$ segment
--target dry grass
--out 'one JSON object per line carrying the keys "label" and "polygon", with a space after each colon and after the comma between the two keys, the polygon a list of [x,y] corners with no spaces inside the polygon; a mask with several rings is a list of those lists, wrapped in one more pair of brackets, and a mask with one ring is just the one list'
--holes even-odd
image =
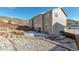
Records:
{"label": "dry grass", "polygon": [[24,31],[14,30],[10,32],[13,34],[18,35],[24,35]]}

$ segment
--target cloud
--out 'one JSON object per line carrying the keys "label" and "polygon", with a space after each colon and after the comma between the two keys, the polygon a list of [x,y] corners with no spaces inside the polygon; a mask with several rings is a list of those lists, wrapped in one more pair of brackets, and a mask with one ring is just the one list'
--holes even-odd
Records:
{"label": "cloud", "polygon": [[7,7],[5,8],[11,9],[15,9],[17,7]]}

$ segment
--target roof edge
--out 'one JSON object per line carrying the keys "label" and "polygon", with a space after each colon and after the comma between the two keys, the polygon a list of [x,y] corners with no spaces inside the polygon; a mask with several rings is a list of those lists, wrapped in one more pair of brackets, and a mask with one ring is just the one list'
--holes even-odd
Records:
{"label": "roof edge", "polygon": [[61,9],[65,15],[66,17],[67,15],[62,7]]}

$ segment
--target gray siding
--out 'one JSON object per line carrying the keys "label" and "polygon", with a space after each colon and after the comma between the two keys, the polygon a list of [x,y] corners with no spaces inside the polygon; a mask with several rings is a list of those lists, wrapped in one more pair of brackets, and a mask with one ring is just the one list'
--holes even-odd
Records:
{"label": "gray siding", "polygon": [[61,31],[64,31],[64,27],[66,26],[66,22],[67,22],[66,16],[62,10],[61,8],[55,8],[57,9],[53,9],[53,13],[52,17],[53,15],[52,27],[52,31],[57,34]]}
{"label": "gray siding", "polygon": [[54,9],[46,13],[38,15],[34,17],[32,22],[30,23],[34,23],[30,25],[35,28],[33,29],[37,31],[39,30],[39,26],[41,28],[41,32],[45,32],[50,34],[55,33],[59,33],[60,31],[64,31],[64,26],[66,26],[66,16],[63,12],[61,8],[56,8],[58,9]]}
{"label": "gray siding", "polygon": [[33,24],[34,30],[38,31],[40,27],[41,32],[43,32],[43,24],[42,20],[43,22],[43,18],[42,14],[39,15],[33,18]]}
{"label": "gray siding", "polygon": [[33,27],[32,20],[31,18],[29,21],[29,27]]}
{"label": "gray siding", "polygon": [[45,13],[44,16],[44,32],[51,33],[52,33],[52,11]]}

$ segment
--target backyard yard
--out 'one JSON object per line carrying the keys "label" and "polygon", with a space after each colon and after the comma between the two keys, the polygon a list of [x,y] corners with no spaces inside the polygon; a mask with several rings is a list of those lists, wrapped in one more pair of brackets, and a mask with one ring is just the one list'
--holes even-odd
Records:
{"label": "backyard yard", "polygon": [[[52,40],[47,39],[43,37],[35,37],[31,35],[28,34],[28,33],[21,31],[12,31],[14,32],[7,33],[3,35],[0,36],[0,50],[3,51],[49,51],[47,50],[52,51],[64,51],[73,50],[77,50],[77,47],[74,41],[74,40],[67,38],[63,39],[58,41],[58,40],[55,42]],[[57,43],[58,42],[60,43]]]}

